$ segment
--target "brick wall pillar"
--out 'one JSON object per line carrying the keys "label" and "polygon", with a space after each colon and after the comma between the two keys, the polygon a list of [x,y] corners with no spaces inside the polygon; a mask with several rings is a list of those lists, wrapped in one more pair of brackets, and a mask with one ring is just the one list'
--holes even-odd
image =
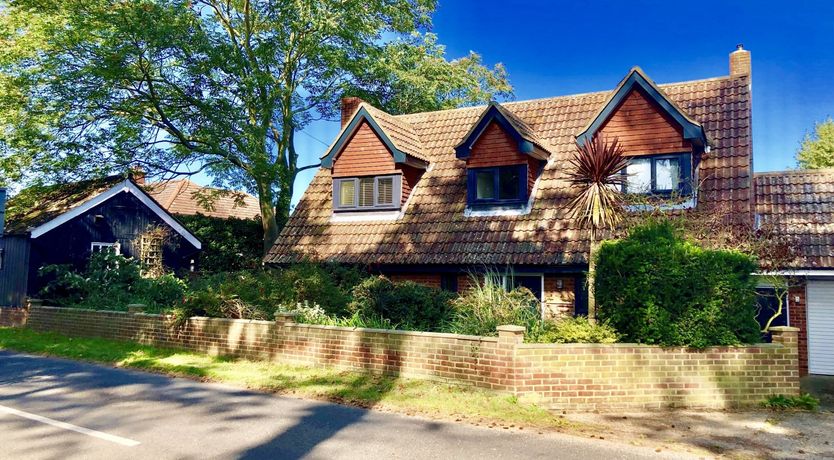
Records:
{"label": "brick wall pillar", "polygon": [[785,349],[784,358],[784,363],[775,363],[785,365],[785,376],[787,389],[792,395],[800,395],[799,345],[799,335],[800,329],[795,327],[778,326],[770,328],[773,343],[781,344]]}
{"label": "brick wall pillar", "polygon": [[295,324],[298,314],[294,312],[275,312],[275,320],[276,324],[280,326],[287,325]]}
{"label": "brick wall pillar", "polygon": [[498,341],[497,352],[500,362],[500,373],[498,376],[499,385],[500,389],[506,390],[515,393],[517,392],[519,384],[517,380],[518,376],[518,371],[516,368],[516,346],[523,343],[526,330],[524,326],[508,325],[502,325],[497,327],[498,335]]}

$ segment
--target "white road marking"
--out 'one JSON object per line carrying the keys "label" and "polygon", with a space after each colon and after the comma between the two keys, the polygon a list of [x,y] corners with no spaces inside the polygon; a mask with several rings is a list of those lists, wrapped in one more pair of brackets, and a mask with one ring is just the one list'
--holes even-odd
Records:
{"label": "white road marking", "polygon": [[114,435],[78,426],[68,423],[59,421],[38,415],[26,412],[0,405],[0,413],[6,413],[60,428],[66,430],[75,432],[129,447],[134,447],[140,444],[140,442]]}

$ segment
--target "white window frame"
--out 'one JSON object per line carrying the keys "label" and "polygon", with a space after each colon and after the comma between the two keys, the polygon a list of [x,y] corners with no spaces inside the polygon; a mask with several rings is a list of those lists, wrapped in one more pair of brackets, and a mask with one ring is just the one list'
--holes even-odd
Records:
{"label": "white window frame", "polygon": [[90,248],[91,254],[96,254],[96,248],[98,248],[98,252],[103,252],[103,248],[114,248],[114,255],[121,255],[120,248],[120,242],[107,243],[109,242],[91,242]]}
{"label": "white window frame", "polygon": [[[365,211],[388,210],[395,210],[400,209],[402,198],[402,174],[390,174],[388,175],[368,176],[358,177],[334,178],[332,186],[332,201],[334,211]],[[360,188],[360,179],[373,178],[374,182],[373,199],[374,203],[370,206],[360,206],[359,202]],[[392,204],[379,203],[379,180],[392,178]],[[354,205],[350,206],[341,206],[341,183],[352,181],[354,184]]]}

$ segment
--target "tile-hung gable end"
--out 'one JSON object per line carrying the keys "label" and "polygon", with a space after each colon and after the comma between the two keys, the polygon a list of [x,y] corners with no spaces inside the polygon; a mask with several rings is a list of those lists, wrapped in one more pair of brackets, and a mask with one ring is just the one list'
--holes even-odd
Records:
{"label": "tile-hung gable end", "polygon": [[675,207],[690,207],[695,205],[696,199],[697,169],[702,153],[709,150],[706,134],[702,125],[691,117],[664,93],[639,67],[634,67],[618,86],[598,112],[577,136],[577,144],[588,142],[593,136],[601,136],[607,140],[617,139],[627,156],[631,157],[629,166],[621,172],[627,176],[627,182],[623,187],[623,192],[654,197],[678,197]]}
{"label": "tile-hung gable end", "polygon": [[382,220],[399,217],[401,208],[407,203],[408,198],[428,165],[419,139],[413,129],[384,112],[362,103],[347,121],[335,143],[322,158],[322,167],[330,169],[332,181],[332,206],[334,219],[363,220]]}
{"label": "tile-hung gable end", "polygon": [[[350,263],[408,266],[414,271],[421,267],[435,274],[442,268],[456,266],[512,265],[545,270],[584,269],[588,245],[587,234],[566,211],[566,205],[576,193],[566,178],[565,165],[576,149],[576,136],[586,130],[615,93],[615,89],[601,92],[506,103],[500,105],[523,123],[550,151],[550,158],[543,168],[531,196],[530,211],[525,214],[466,217],[467,161],[457,157],[456,149],[483,117],[486,106],[386,117],[392,127],[383,126],[387,135],[397,132],[406,139],[419,138],[420,154],[431,166],[424,171],[398,219],[360,224],[333,221],[332,170],[326,167],[317,173],[266,259],[266,263],[291,263],[305,258]],[[725,204],[737,209],[751,209],[750,87],[749,72],[730,72],[730,76],[656,86],[685,115],[701,125],[711,147],[710,151],[702,154],[698,167],[699,203]],[[364,105],[375,119],[379,119],[369,106]]]}
{"label": "tile-hung gable end", "polygon": [[485,110],[461,142],[455,148],[456,157],[466,163],[466,215],[476,217],[510,213],[529,213],[536,182],[544,165],[550,156],[549,146],[538,138],[533,129],[507,109],[496,103],[491,103]]}

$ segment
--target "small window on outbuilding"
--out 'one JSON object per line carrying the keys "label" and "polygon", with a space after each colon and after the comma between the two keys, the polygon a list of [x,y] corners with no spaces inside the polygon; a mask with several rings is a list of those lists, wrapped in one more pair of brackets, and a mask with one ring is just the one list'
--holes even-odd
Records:
{"label": "small window on outbuilding", "polygon": [[5,265],[5,250],[4,248],[0,248],[0,270],[3,270]]}
{"label": "small window on outbuilding", "polygon": [[117,242],[112,243],[102,242],[91,242],[91,252],[92,254],[105,252],[109,252],[116,255],[120,255],[120,244]]}

